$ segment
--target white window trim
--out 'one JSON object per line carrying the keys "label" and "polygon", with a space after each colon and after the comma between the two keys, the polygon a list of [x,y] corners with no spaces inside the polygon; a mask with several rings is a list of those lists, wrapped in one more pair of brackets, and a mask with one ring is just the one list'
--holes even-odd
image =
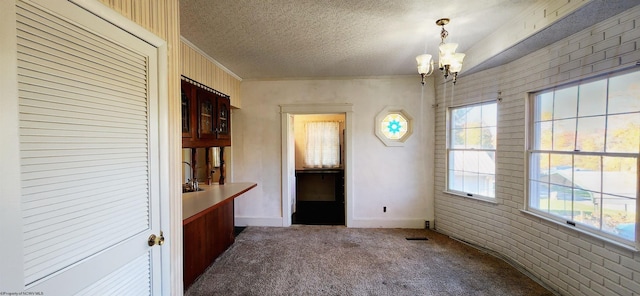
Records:
{"label": "white window trim", "polygon": [[[494,100],[483,101],[474,103],[451,106],[447,107],[445,131],[446,133],[445,158],[445,189],[443,192],[445,193],[462,197],[469,199],[482,201],[498,205],[496,192],[494,187],[494,197],[485,196],[480,194],[476,194],[462,191],[452,190],[449,187],[449,169],[450,159],[449,157],[451,149],[450,145],[451,143],[451,110],[457,108],[479,105],[488,104],[494,102]],[[476,151],[493,151],[496,155],[497,160],[497,144],[495,149],[473,149]],[[497,161],[494,160],[495,165],[494,177],[497,177]],[[500,100],[495,101],[497,110],[497,104]],[[498,136],[496,128],[496,138]]]}
{"label": "white window trim", "polygon": [[[561,217],[550,214],[531,207],[530,204],[530,169],[531,155],[533,152],[564,153],[575,155],[574,151],[534,150],[532,149],[534,142],[534,123],[533,121],[535,109],[534,107],[536,94],[556,88],[561,88],[570,87],[574,85],[579,85],[632,72],[622,70],[592,78],[555,86],[545,89],[529,92],[526,94],[525,113],[525,132],[524,167],[524,208],[520,211],[527,214],[558,225],[565,229],[570,229],[577,232],[633,252],[640,252],[640,239],[636,234],[636,242],[631,242],[600,230],[595,230],[579,223],[573,223]],[[599,156],[603,155],[614,156],[625,156],[638,157],[638,154],[632,153],[616,153],[595,152],[587,153]],[[640,212],[636,211],[636,228],[640,219]],[[640,205],[640,192],[637,192],[636,206]],[[639,156],[638,167],[640,173],[640,158]],[[587,152],[582,152],[583,156]]]}

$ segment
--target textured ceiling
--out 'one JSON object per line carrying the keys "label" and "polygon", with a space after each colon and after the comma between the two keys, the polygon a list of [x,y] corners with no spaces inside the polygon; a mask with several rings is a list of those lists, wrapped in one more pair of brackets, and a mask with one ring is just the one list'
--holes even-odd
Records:
{"label": "textured ceiling", "polygon": [[[440,29],[435,23],[437,19],[446,17],[451,19],[451,23],[445,27],[449,32],[448,42],[459,42],[458,52],[463,52],[493,32],[503,23],[538,1],[528,0],[361,0],[180,0],[181,35],[193,44],[243,79],[364,76],[408,75],[417,74],[415,56],[425,52],[436,55]],[[492,65],[502,61],[493,59]],[[557,38],[557,34],[546,38]]]}

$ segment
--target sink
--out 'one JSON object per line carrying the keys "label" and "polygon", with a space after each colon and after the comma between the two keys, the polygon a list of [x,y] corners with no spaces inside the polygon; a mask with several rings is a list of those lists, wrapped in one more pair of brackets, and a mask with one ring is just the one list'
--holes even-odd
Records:
{"label": "sink", "polygon": [[195,192],[204,191],[204,189],[203,188],[199,188],[196,190],[192,190],[194,189],[189,186],[187,186],[183,185],[182,189],[182,193],[186,193]]}

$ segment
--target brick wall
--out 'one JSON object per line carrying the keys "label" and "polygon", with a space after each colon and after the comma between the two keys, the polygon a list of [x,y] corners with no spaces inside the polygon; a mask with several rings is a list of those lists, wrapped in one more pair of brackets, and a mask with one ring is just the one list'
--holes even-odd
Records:
{"label": "brick wall", "polygon": [[[636,64],[640,57],[640,5],[506,65],[461,77],[453,91],[451,85],[443,85],[440,77],[436,89],[437,104],[435,154],[435,226],[437,230],[496,252],[519,265],[562,295],[640,295],[640,254],[581,233],[561,225],[544,220],[522,212],[525,206],[525,106],[527,93],[621,69]],[[496,204],[466,198],[444,193],[446,169],[444,106],[458,105],[495,99],[502,98],[498,105],[498,127],[496,165]]]}

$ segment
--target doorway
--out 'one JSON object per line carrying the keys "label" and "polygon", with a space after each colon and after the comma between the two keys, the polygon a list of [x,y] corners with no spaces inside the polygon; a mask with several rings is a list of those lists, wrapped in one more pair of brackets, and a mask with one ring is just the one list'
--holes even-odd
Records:
{"label": "doorway", "polygon": [[315,225],[345,225],[344,186],[344,137],[345,113],[337,114],[306,114],[293,116],[295,157],[295,198],[292,210],[292,224]]}
{"label": "doorway", "polygon": [[[352,104],[297,104],[295,105],[281,105],[282,131],[282,215],[284,227],[291,226],[295,217],[296,223],[313,224],[336,224],[350,226],[352,217],[352,189],[351,185],[352,175],[352,159],[351,155],[352,139]],[[296,128],[296,117],[300,115],[329,116],[339,116],[343,122],[341,132],[340,165],[336,167],[325,167],[305,168],[301,161],[296,159],[296,132],[304,128],[304,123],[300,128]],[[297,175],[301,176],[301,192],[308,192],[299,198],[297,185],[299,180]],[[332,210],[334,217],[328,221],[322,213],[327,213]],[[304,216],[301,222],[300,212]],[[343,216],[336,212],[342,211]],[[299,153],[298,159],[302,159]]]}

